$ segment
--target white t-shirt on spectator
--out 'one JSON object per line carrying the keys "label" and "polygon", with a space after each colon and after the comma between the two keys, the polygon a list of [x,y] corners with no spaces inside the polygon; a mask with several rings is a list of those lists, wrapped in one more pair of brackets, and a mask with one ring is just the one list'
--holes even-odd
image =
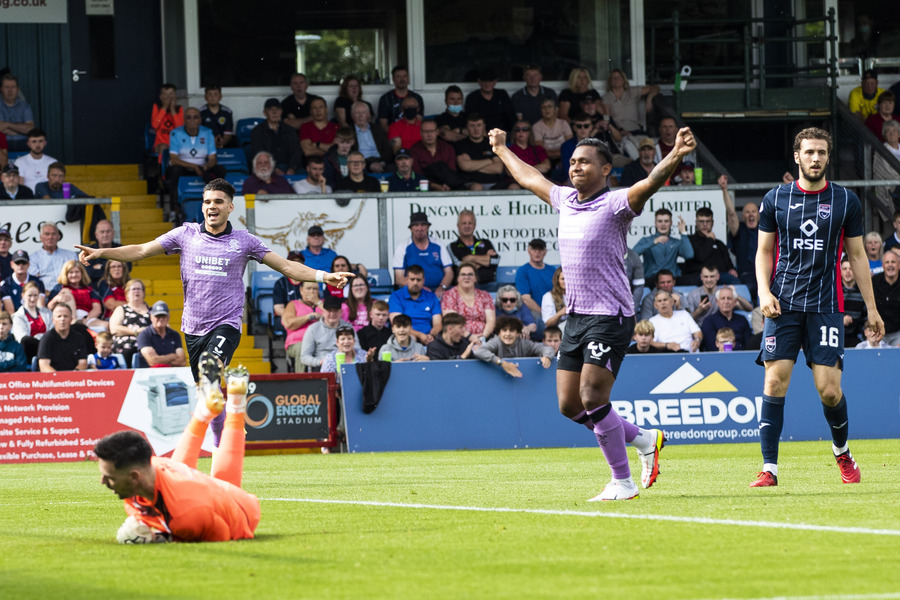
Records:
{"label": "white t-shirt on spectator", "polygon": [[654,341],[658,342],[667,343],[673,342],[678,343],[683,350],[690,351],[693,338],[693,333],[701,331],[689,313],[684,310],[674,310],[671,318],[666,318],[658,314],[651,318],[650,321],[654,326],[655,330]]}

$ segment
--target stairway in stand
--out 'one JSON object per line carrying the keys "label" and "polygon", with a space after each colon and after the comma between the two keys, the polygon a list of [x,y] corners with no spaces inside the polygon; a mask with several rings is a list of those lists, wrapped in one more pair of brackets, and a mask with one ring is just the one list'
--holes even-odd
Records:
{"label": "stairway in stand", "polygon": [[[157,197],[146,193],[146,182],[139,178],[138,165],[67,165],[67,180],[94,197],[121,197],[120,219],[122,245],[143,243],[153,239],[172,228],[172,224],[165,221],[162,209],[157,207]],[[184,302],[179,267],[179,255],[161,255],[134,263],[131,277],[143,280],[146,287],[146,297],[149,304],[161,299],[167,303],[171,311],[170,327],[179,331]],[[271,372],[271,364],[264,359],[262,350],[254,347],[253,336],[247,333],[247,324],[242,324],[242,341],[234,356],[233,363],[243,363],[252,374],[267,374]],[[110,209],[107,205],[103,208],[109,217]]]}

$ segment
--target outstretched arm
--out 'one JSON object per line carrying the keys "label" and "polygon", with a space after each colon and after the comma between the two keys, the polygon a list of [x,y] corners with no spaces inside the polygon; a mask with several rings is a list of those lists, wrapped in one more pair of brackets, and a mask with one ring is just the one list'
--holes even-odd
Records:
{"label": "outstretched arm", "polygon": [[641,212],[644,205],[651,196],[659,190],[672,175],[684,156],[688,155],[696,149],[696,142],[690,129],[686,127],[678,131],[674,148],[661,162],[656,165],[647,177],[631,186],[628,191],[628,199],[633,211],[637,214]]}
{"label": "outstretched arm", "polygon": [[285,258],[273,252],[268,252],[263,258],[263,264],[271,268],[296,281],[307,281],[311,282],[316,281],[323,282],[337,288],[343,288],[354,274],[346,272],[328,273],[324,273],[322,281],[317,280],[317,271],[301,263],[286,260]]}
{"label": "outstretched arm", "polygon": [[509,172],[519,185],[530,191],[545,202],[550,203],[550,191],[554,184],[545,178],[538,170],[519,159],[506,145],[506,133],[499,129],[492,129],[489,134],[490,141],[494,152],[501,160]]}
{"label": "outstretched arm", "polygon": [[131,262],[163,254],[165,251],[162,245],[155,240],[141,244],[130,245],[113,248],[102,248],[96,249],[81,245],[73,245],[79,251],[79,259],[85,266],[89,265],[89,261],[99,258],[104,258],[108,260],[115,260],[123,262]]}

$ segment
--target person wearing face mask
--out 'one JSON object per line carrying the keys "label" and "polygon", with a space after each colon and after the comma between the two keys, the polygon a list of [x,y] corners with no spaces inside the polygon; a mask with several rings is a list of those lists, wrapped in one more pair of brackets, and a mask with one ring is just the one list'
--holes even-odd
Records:
{"label": "person wearing face mask", "polygon": [[454,143],[467,137],[467,116],[463,109],[463,94],[461,89],[455,85],[450,85],[445,92],[445,99],[446,111],[434,117],[439,129],[439,135],[445,142]]}
{"label": "person wearing face mask", "polygon": [[378,123],[386,132],[391,124],[401,118],[403,100],[410,96],[416,100],[419,114],[424,114],[424,100],[419,94],[409,89],[410,78],[408,68],[404,65],[396,65],[392,70],[392,81],[395,87],[380,97],[377,110]]}
{"label": "person wearing face mask", "polygon": [[417,102],[415,98],[409,96],[402,101],[402,117],[390,125],[388,131],[388,137],[391,143],[392,151],[396,154],[399,150],[404,149],[408,150],[417,142],[421,140],[421,116],[419,115]]}

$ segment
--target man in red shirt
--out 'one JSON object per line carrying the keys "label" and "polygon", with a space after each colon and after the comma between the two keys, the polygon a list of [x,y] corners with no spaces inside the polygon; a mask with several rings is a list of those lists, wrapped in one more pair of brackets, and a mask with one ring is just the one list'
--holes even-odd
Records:
{"label": "man in red shirt", "polygon": [[[192,418],[185,430],[171,459],[151,455],[152,448],[145,438],[135,431],[121,431],[104,437],[95,446],[102,483],[122,499],[128,517],[116,537],[120,543],[225,541],[252,538],[260,517],[260,507],[257,497],[240,489],[245,445],[244,422],[249,375],[245,367],[240,366],[226,370],[227,403],[219,386],[223,365],[210,353],[204,352],[200,359],[199,399]],[[200,449],[209,421],[227,407],[226,421],[210,477],[196,470]]]}

